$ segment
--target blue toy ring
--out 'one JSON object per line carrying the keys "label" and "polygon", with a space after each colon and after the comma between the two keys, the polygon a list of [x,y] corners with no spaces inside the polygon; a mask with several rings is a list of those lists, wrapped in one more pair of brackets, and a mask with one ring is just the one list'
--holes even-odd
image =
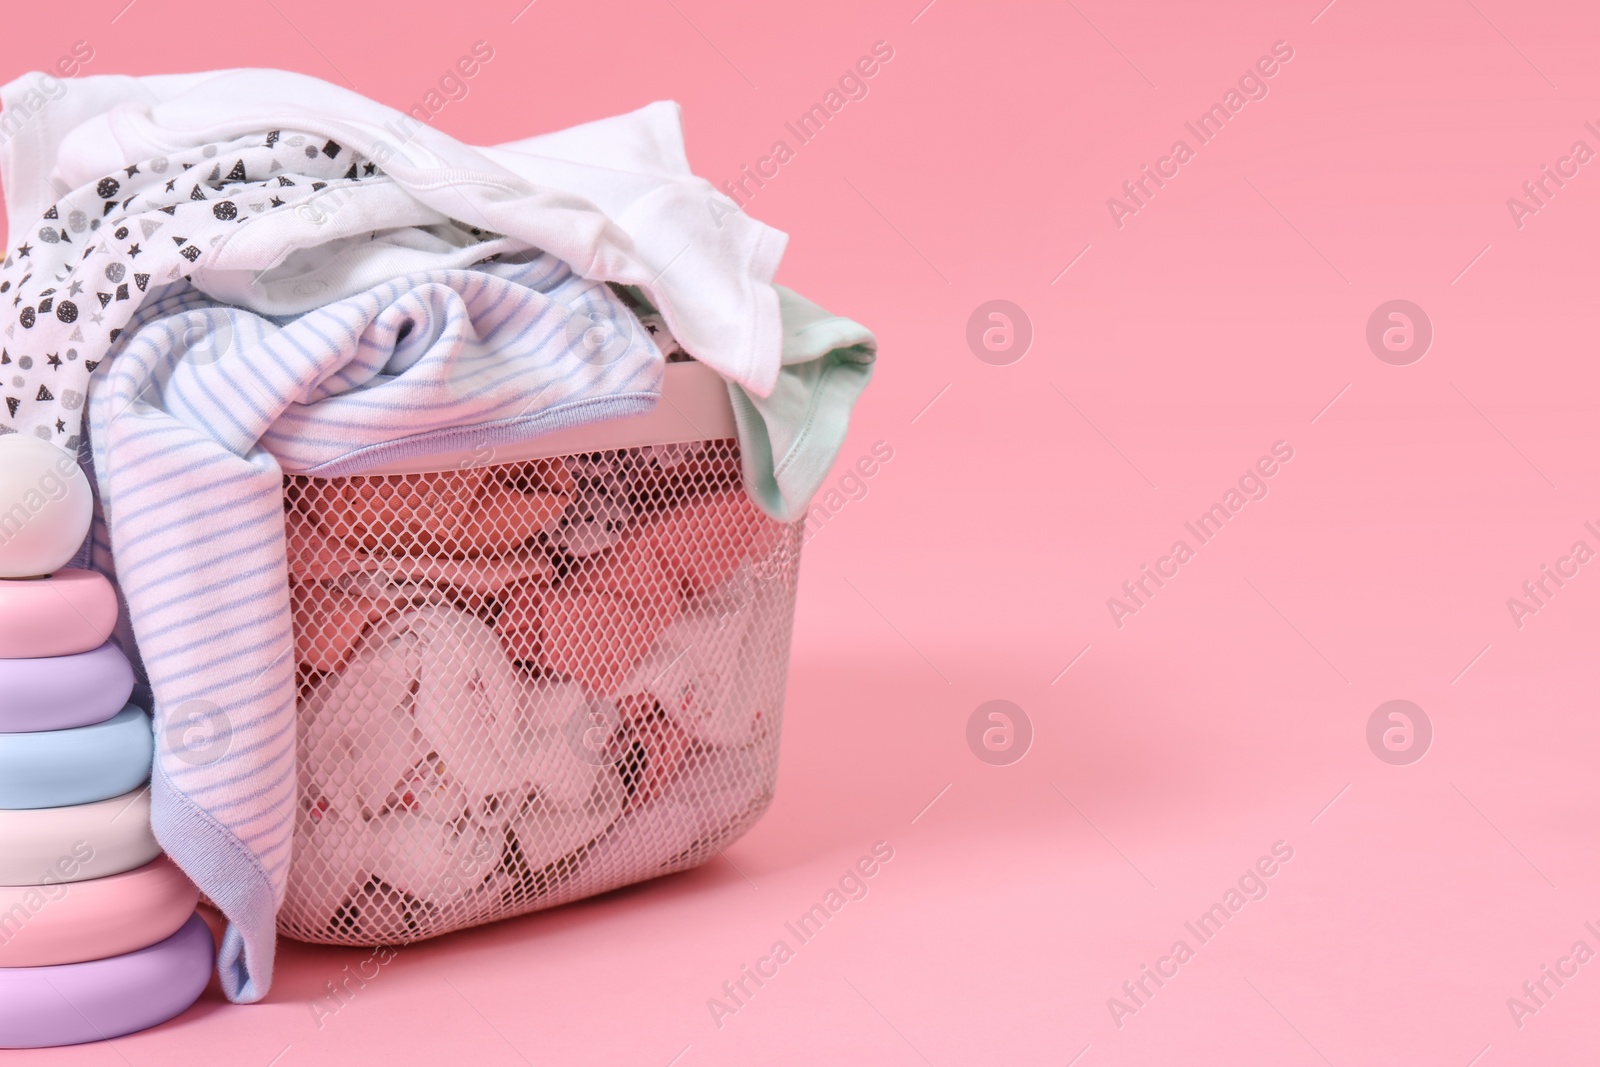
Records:
{"label": "blue toy ring", "polygon": [[148,779],[154,754],[154,742],[150,718],[142,709],[130,704],[112,718],[97,724],[70,729],[38,732],[0,734],[0,809],[27,809],[61,807],[99,802],[129,792]]}

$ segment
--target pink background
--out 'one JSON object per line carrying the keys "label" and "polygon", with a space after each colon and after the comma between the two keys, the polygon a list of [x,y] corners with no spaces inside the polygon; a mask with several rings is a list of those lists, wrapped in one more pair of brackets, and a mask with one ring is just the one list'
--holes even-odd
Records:
{"label": "pink background", "polygon": [[[18,1063],[325,1063],[868,1064],[1545,1064],[1573,1062],[1598,1039],[1600,960],[1588,963],[1518,1028],[1506,1002],[1600,923],[1593,643],[1600,617],[1600,566],[1590,564],[1519,630],[1505,602],[1600,520],[1593,290],[1600,162],[1585,167],[1519,230],[1505,202],[1600,121],[1594,5],[1494,0],[1002,4],[955,0],[758,5],[719,0],[421,2],[206,4],[168,0],[92,0],[8,11],[0,75],[47,67],[82,38],[96,51],[85,71],[138,73],[253,65],[303,70],[407,108],[480,38],[496,56],[433,121],[470,143],[501,142],[672,97],[686,108],[691,162],[714,182],[737,176],[879,39],[895,57],[750,203],[750,212],[794,235],[780,280],[878,330],[884,355],[841,460],[888,440],[896,456],[812,540],[806,561],[778,800],[758,828],[701,870],[556,911],[405,949],[334,1015],[313,1005],[364,953],[285,945],[269,1002],[233,1008],[214,992],[178,1022],[104,1046],[8,1057]],[[1121,630],[1105,605],[1279,439],[1295,458]],[[706,1004],[879,839],[895,858],[737,1014],[715,1025]],[[1220,96],[1280,39],[1295,57],[1120,230],[1105,203]],[[965,725],[978,704],[998,697],[1022,706],[1037,735],[1020,763],[990,767],[968,750]],[[1032,318],[1032,349],[1008,367],[980,362],[964,341],[968,315],[989,299],[1013,300]],[[1420,304],[1436,330],[1430,351],[1408,367],[1380,362],[1363,336],[1372,310],[1397,297]],[[1391,698],[1415,701],[1434,724],[1431,750],[1407,767],[1380,762],[1364,739],[1368,716]],[[1295,853],[1211,943],[1184,929],[1279,840]],[[1196,954],[1119,1028],[1106,1002],[1182,937]]]}

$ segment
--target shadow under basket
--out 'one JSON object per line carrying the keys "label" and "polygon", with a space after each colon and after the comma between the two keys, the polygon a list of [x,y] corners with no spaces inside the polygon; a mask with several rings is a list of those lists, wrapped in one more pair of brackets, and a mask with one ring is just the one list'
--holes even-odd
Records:
{"label": "shadow under basket", "polygon": [[770,803],[775,778],[799,564],[800,526],[768,519],[745,495],[731,409],[723,383],[698,363],[669,364],[664,401],[648,415],[552,434],[522,445],[415,461],[350,478],[286,478],[288,553],[298,669],[298,799],[290,876],[278,923],[283,935],[307,942],[360,946],[397,945],[552,906],[700,864],[751,827]]}

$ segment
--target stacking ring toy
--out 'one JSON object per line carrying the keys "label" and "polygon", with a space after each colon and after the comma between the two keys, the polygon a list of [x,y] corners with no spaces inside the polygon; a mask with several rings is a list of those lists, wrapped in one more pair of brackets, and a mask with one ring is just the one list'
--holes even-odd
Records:
{"label": "stacking ring toy", "polygon": [[175,933],[193,912],[198,902],[198,890],[171,860],[165,855],[135,870],[95,880],[52,885],[0,887],[0,915],[4,916],[8,937],[0,946],[0,967],[35,967],[77,963],[121,955],[154,945]]}
{"label": "stacking ring toy", "polygon": [[105,721],[127,704],[135,682],[132,666],[117,646],[108,641],[90,652],[46,658],[0,659],[0,733],[69,729]]}
{"label": "stacking ring toy", "polygon": [[36,809],[88,804],[129,792],[148,778],[155,750],[150,716],[131,703],[115,716],[101,723],[67,730],[0,734],[0,809]]}
{"label": "stacking ring toy", "polygon": [[76,569],[64,569],[47,578],[28,580],[0,580],[0,659],[22,659],[66,656],[95,650],[109,638],[116,625],[118,610],[116,594],[109,581],[100,573]]}
{"label": "stacking ring toy", "polygon": [[82,545],[92,522],[93,496],[88,482],[73,454],[39,438],[9,433],[0,443],[0,578],[26,578],[47,575],[70,563]]}
{"label": "stacking ring toy", "polygon": [[0,810],[0,886],[19,886],[100,879],[146,865],[162,853],[150,826],[151,808],[149,791],[141,787],[134,792],[99,802],[75,806],[11,811]]}
{"label": "stacking ring toy", "polygon": [[157,944],[133,953],[86,963],[49,967],[0,970],[0,1048],[32,1048],[68,1045],[114,1038],[158,1025],[180,1014],[196,1001],[210,980],[215,943],[202,917],[193,915],[176,933]]}

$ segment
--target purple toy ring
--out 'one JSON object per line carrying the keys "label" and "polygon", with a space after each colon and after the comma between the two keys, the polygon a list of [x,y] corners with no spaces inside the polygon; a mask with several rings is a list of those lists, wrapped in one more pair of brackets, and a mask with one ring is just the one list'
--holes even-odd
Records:
{"label": "purple toy ring", "polygon": [[135,681],[131,665],[117,646],[107,641],[91,651],[66,656],[20,659],[0,659],[0,692],[6,695],[0,703],[0,733],[50,731],[92,725],[110,719],[128,703]]}
{"label": "purple toy ring", "polygon": [[196,913],[174,934],[153,946],[120,956],[83,963],[41,967],[0,969],[0,1048],[30,1048],[69,1045],[112,1038],[155,1026],[183,1012],[202,994],[210,978],[214,945],[210,930]]}

